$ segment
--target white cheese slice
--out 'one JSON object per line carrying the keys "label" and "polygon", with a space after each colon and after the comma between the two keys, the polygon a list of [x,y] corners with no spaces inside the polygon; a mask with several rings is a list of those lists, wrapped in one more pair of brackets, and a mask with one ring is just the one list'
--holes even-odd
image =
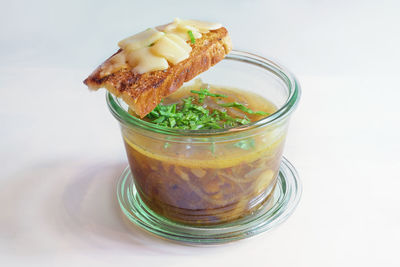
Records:
{"label": "white cheese slice", "polygon": [[170,33],[174,34],[178,36],[182,39],[186,41],[190,40],[190,36],[188,32],[190,30],[191,30],[195,39],[203,37],[202,36],[200,32],[199,32],[194,28],[186,25],[184,26],[180,26],[178,27],[174,25],[174,27],[168,27],[165,29],[165,33]]}
{"label": "white cheese slice", "polygon": [[192,49],[190,45],[184,40],[178,36],[174,34],[170,33],[166,33],[168,34],[164,35],[173,41],[182,48],[188,53],[190,53]]}
{"label": "white cheese slice", "polygon": [[151,47],[144,47],[127,53],[127,58],[129,65],[134,66],[133,70],[141,74],[151,71],[162,70],[167,69],[169,66],[167,61],[165,58],[154,55],[150,50]]}
{"label": "white cheese slice", "polygon": [[190,43],[192,34],[195,39],[201,38],[203,34],[221,27],[221,24],[192,20],[182,20],[176,17],[173,22],[165,25],[159,26],[155,28],[151,28],[122,40],[117,44],[124,51],[110,61],[111,63],[110,68],[106,68],[102,71],[107,72],[127,67],[126,62],[132,67],[134,72],[142,73],[159,70],[163,70],[169,68],[169,63],[174,65],[188,58],[192,49]]}
{"label": "white cheese slice", "polygon": [[186,41],[191,39],[189,34],[188,31],[192,31],[193,35],[195,39],[201,38],[202,36],[198,29],[190,25],[183,23],[182,19],[176,18],[175,18],[173,23],[161,26],[160,27],[159,29],[166,33],[171,33],[175,34],[180,37],[184,40]]}
{"label": "white cheese slice", "polygon": [[162,38],[165,34],[153,28],[149,28],[149,29],[129,37],[119,42],[118,45],[121,48],[127,51],[131,51],[145,47],[146,47],[157,41],[158,39]]}
{"label": "white cheese slice", "polygon": [[111,74],[113,72],[120,70],[120,69],[128,67],[126,61],[126,57],[125,53],[121,53],[118,53],[111,57],[108,62],[110,64],[104,64],[101,66],[102,72],[101,70],[101,75],[103,76]]}
{"label": "white cheese slice", "polygon": [[189,25],[178,25],[177,30],[179,30],[187,33],[190,38],[188,31],[191,31],[195,39],[201,38],[202,36],[202,35],[197,28],[193,27]]}
{"label": "white cheese slice", "polygon": [[202,21],[194,20],[180,20],[180,24],[185,25],[187,25],[195,28],[201,33],[206,33],[211,30],[215,30],[221,28],[222,26],[221,24],[217,23],[206,22]]}
{"label": "white cheese slice", "polygon": [[[158,40],[150,49],[153,54],[157,55],[166,59],[171,63],[175,65],[176,64],[183,60],[187,59],[189,56],[189,52],[182,47],[174,41],[166,36],[164,36],[164,37]],[[186,41],[181,40],[184,42]]]}

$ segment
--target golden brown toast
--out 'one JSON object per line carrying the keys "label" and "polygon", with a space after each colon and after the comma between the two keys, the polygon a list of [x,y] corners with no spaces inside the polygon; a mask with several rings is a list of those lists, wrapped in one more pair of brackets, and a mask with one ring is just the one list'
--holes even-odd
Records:
{"label": "golden brown toast", "polygon": [[[224,27],[203,34],[201,38],[196,39],[194,44],[190,44],[192,48],[189,58],[180,62],[175,65],[169,65],[169,69],[163,70],[153,71],[141,74],[133,72],[129,67],[125,67],[110,74],[105,74],[102,70],[107,69],[108,65],[112,64],[109,58],[92,73],[84,82],[90,89],[95,90],[104,87],[113,94],[121,98],[142,118],[150,112],[160,103],[162,99],[169,95],[181,87],[183,83],[192,79],[220,61],[231,51],[231,41],[227,31]],[[114,54],[121,53],[121,49]]]}

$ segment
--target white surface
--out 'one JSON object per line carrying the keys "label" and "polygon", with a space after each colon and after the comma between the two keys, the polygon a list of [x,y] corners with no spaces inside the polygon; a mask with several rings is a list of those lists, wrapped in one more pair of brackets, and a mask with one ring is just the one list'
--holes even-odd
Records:
{"label": "white surface", "polygon": [[[184,1],[182,6],[174,7],[179,1],[152,1],[148,5],[143,1],[86,1],[47,2],[9,1],[3,3],[0,19],[0,87],[2,99],[0,107],[0,163],[0,266],[36,265],[41,266],[237,266],[399,266],[400,220],[399,127],[400,123],[398,106],[400,91],[398,80],[400,5],[394,1],[292,1]],[[219,21],[229,26],[235,47],[278,59],[299,77],[303,90],[300,106],[293,116],[284,155],[298,168],[304,186],[303,197],[297,210],[283,225],[269,232],[247,240],[219,246],[192,247],[161,240],[125,223],[119,213],[114,191],[116,179],[126,164],[124,152],[117,123],[106,108],[103,93],[89,93],[81,82],[86,75],[116,48],[116,41],[134,32],[168,21],[174,16]]]}

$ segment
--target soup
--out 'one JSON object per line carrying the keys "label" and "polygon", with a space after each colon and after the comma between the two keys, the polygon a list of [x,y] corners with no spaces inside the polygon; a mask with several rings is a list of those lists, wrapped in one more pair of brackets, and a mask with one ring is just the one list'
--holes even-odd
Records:
{"label": "soup", "polygon": [[[173,139],[166,142],[139,132],[123,131],[123,135],[129,162],[137,190],[144,203],[156,213],[180,223],[195,225],[209,225],[230,222],[253,212],[269,199],[275,186],[286,132],[282,127],[273,127],[256,132],[251,136],[247,136],[239,140],[215,140],[212,136],[203,142],[179,142]],[[164,100],[163,105],[177,104],[176,110],[180,110],[184,107],[178,102],[193,95],[193,91],[199,92],[201,88],[207,87],[208,93],[216,95],[221,95],[225,97],[205,97],[202,101],[195,97],[192,102],[196,104],[200,104],[211,113],[217,109],[235,119],[243,119],[253,122],[266,116],[261,114],[271,114],[276,111],[276,107],[270,102],[257,95],[235,89],[212,86],[197,82],[194,86],[182,88]],[[225,103],[240,103],[250,110],[258,112],[249,113],[239,108],[223,106]],[[222,120],[219,126],[228,128]],[[243,122],[242,127],[247,125]]]}

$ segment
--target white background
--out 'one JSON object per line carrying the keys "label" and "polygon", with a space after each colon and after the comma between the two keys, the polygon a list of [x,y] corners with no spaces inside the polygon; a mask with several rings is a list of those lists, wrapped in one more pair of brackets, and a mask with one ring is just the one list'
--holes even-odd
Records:
{"label": "white background", "polygon": [[[398,1],[264,1],[250,0],[210,1],[69,1],[1,1],[0,32],[0,266],[36,265],[41,266],[279,266],[400,266],[400,167],[400,111],[399,63],[400,59],[400,5]],[[284,224],[273,230],[250,239],[225,245],[206,247],[187,246],[158,239],[126,223],[118,210],[115,193],[115,180],[127,164],[117,123],[105,107],[104,92],[90,93],[82,83],[83,79],[117,48],[116,41],[147,28],[171,21],[173,17],[190,18],[222,22],[230,31],[235,48],[257,53],[277,60],[288,67],[299,78],[303,91],[301,102],[292,119],[284,155],[298,168],[304,186],[303,197],[297,210]]]}

